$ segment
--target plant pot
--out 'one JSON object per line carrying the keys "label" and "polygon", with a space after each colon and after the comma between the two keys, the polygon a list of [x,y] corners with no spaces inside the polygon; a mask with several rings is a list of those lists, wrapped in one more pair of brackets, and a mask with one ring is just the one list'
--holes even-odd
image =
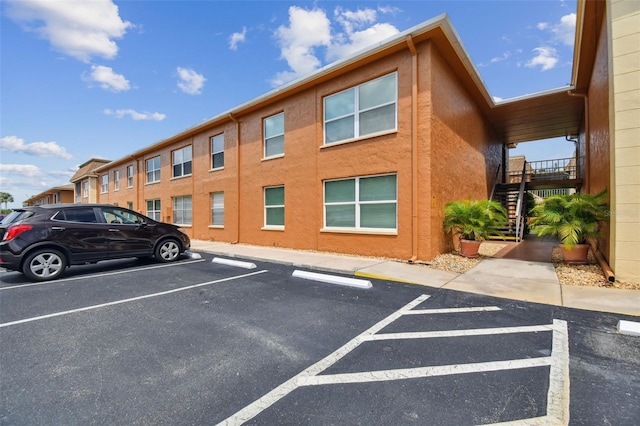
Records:
{"label": "plant pot", "polygon": [[563,256],[564,262],[570,264],[587,264],[588,260],[589,244],[578,244],[574,246],[571,250],[567,249],[562,243],[560,246]]}
{"label": "plant pot", "polygon": [[481,241],[460,239],[460,255],[464,257],[475,258],[479,256],[479,248],[481,244]]}

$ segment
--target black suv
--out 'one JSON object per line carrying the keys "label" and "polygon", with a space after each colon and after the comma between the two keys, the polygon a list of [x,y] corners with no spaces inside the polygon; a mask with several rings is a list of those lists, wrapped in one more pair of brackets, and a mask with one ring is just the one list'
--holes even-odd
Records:
{"label": "black suv", "polygon": [[103,204],[55,204],[26,207],[15,210],[21,215],[9,224],[0,243],[0,266],[8,270],[20,271],[32,280],[43,281],[60,278],[67,266],[128,257],[152,257],[161,262],[172,262],[190,248],[190,238],[178,226],[157,221],[125,208]]}

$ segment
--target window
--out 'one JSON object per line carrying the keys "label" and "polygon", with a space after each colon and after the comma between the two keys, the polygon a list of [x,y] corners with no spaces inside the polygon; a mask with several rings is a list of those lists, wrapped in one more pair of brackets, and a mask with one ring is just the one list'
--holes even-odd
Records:
{"label": "window", "polygon": [[95,215],[93,208],[88,207],[86,208],[75,208],[71,209],[61,210],[54,215],[52,219],[56,221],[76,222],[89,223],[97,223],[98,221]]}
{"label": "window", "polygon": [[106,223],[113,224],[126,224],[131,225],[144,223],[145,221],[143,217],[136,214],[127,210],[120,209],[116,207],[105,207],[101,209],[101,213]]}
{"label": "window", "polygon": [[327,181],[324,184],[325,216],[325,228],[347,228],[361,230],[371,229],[380,230],[397,230],[397,195],[396,174]]}
{"label": "window", "polygon": [[86,198],[88,197],[89,193],[89,182],[87,181],[83,181],[82,183],[82,187],[83,197]]}
{"label": "window", "polygon": [[192,196],[173,197],[173,224],[192,224]]}
{"label": "window", "polygon": [[147,183],[152,183],[160,181],[160,156],[150,159],[146,160],[146,175]]}
{"label": "window", "polygon": [[119,190],[119,186],[120,174],[119,170],[115,170],[117,171],[114,171],[114,191],[115,191]]}
{"label": "window", "polygon": [[397,126],[397,73],[392,73],[333,95],[324,98],[324,143],[328,144],[357,138],[382,132],[395,130]]}
{"label": "window", "polygon": [[284,186],[278,186],[276,187],[269,187],[264,189],[265,211],[265,227],[284,227]]}
{"label": "window", "polygon": [[178,150],[173,151],[172,155],[173,173],[173,177],[183,177],[181,176],[191,175],[192,171],[192,154],[191,145]]}
{"label": "window", "polygon": [[214,226],[224,226],[224,193],[222,192],[211,193],[211,224]]}
{"label": "window", "polygon": [[127,169],[127,184],[129,188],[133,187],[134,171],[134,167],[132,166],[128,166]]}
{"label": "window", "polygon": [[106,174],[101,176],[101,193],[107,193],[108,191],[108,174]]}
{"label": "window", "polygon": [[224,134],[220,134],[211,138],[211,168],[216,169],[224,167]]}
{"label": "window", "polygon": [[161,203],[159,199],[154,199],[156,200],[147,200],[146,205],[147,203],[146,215],[151,218],[157,221],[161,221]]}
{"label": "window", "polygon": [[127,208],[131,210],[133,210],[133,202],[129,201],[127,201]]}
{"label": "window", "polygon": [[284,112],[265,119],[264,122],[264,157],[266,158],[284,154]]}

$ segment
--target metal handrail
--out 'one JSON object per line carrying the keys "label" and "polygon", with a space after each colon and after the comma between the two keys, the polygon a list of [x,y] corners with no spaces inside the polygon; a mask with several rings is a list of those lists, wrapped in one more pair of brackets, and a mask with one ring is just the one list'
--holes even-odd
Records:
{"label": "metal handrail", "polygon": [[498,164],[493,180],[493,183],[489,198],[489,200],[493,200],[493,198],[498,181],[498,177],[502,164]]}
{"label": "metal handrail", "polygon": [[526,183],[526,177],[527,163],[525,160],[523,167],[520,184],[518,197],[516,207],[516,235],[517,241],[521,241],[523,236],[524,230],[524,216],[523,214],[524,198]]}

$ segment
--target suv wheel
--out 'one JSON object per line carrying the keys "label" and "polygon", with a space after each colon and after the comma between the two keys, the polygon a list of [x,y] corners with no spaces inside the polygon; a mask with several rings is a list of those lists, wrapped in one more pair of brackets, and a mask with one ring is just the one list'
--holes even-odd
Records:
{"label": "suv wheel", "polygon": [[155,258],[159,261],[164,263],[173,261],[177,259],[180,254],[180,245],[174,239],[168,239],[163,241],[156,247],[155,254]]}
{"label": "suv wheel", "polygon": [[53,249],[43,249],[41,250],[36,250],[28,255],[23,265],[23,273],[32,280],[40,281],[44,281],[56,279],[60,277],[68,264],[64,255],[58,251]]}

